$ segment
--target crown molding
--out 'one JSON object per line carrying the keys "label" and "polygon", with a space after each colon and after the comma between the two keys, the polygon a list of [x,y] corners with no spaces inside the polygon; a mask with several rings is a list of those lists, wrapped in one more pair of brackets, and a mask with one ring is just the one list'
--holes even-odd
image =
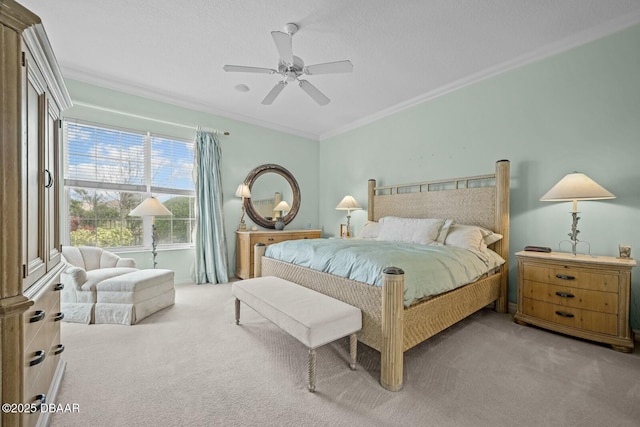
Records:
{"label": "crown molding", "polygon": [[320,135],[318,140],[322,141],[372,123],[385,117],[389,116],[470,85],[520,67],[548,58],[552,56],[589,43],[605,37],[640,23],[640,11],[611,20],[603,24],[576,34],[532,52],[502,63],[435,89],[426,93],[390,107],[341,127]]}
{"label": "crown molding", "polygon": [[296,136],[316,141],[318,141],[318,135],[279,125],[260,120],[239,114],[231,113],[227,111],[220,110],[190,99],[177,99],[175,95],[154,91],[134,85],[117,81],[102,77],[80,70],[66,67],[62,67],[65,78],[97,86],[111,90],[122,92],[129,95],[133,95],[179,107],[190,109],[203,113],[211,114],[249,124]]}

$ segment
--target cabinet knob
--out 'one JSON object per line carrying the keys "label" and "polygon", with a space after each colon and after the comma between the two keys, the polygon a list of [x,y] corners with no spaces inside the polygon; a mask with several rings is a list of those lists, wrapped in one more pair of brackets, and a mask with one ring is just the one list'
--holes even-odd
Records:
{"label": "cabinet knob", "polygon": [[45,351],[41,350],[39,350],[35,352],[35,357],[29,362],[29,366],[34,366],[39,364],[43,362],[46,356],[46,355]]}
{"label": "cabinet knob", "polygon": [[570,293],[558,291],[558,292],[554,293],[557,295],[564,298],[573,298],[576,296]]}
{"label": "cabinet knob", "polygon": [[40,407],[44,404],[46,403],[46,395],[47,394],[44,393],[36,395],[34,401],[40,403],[36,406]]}
{"label": "cabinet knob", "polygon": [[53,289],[55,291],[60,291],[64,289],[64,284],[60,283],[59,283],[55,285]]}
{"label": "cabinet knob", "polygon": [[45,316],[45,311],[39,310],[38,309],[35,313],[29,320],[30,323],[34,323],[43,320]]}
{"label": "cabinet knob", "polygon": [[45,169],[44,172],[47,178],[47,182],[45,184],[45,188],[50,188],[53,186],[54,182],[53,176],[49,170]]}
{"label": "cabinet knob", "polygon": [[562,317],[569,318],[573,318],[574,316],[574,314],[561,311],[555,311],[556,314]]}

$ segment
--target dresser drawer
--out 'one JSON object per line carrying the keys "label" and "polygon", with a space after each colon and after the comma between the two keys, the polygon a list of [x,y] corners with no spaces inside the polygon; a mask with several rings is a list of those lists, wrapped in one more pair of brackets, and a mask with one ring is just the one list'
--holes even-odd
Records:
{"label": "dresser drawer", "polygon": [[24,330],[24,344],[27,348],[44,323],[46,318],[54,311],[59,312],[60,302],[60,293],[57,289],[58,281],[57,279],[50,284],[46,286],[33,298],[34,304],[23,314]]}
{"label": "dresser drawer", "polygon": [[291,240],[291,236],[284,234],[279,233],[277,234],[273,233],[273,234],[254,236],[251,237],[251,247],[255,246],[255,244],[261,243],[267,245],[282,242],[287,240]]}
{"label": "dresser drawer", "polygon": [[524,266],[524,281],[533,281],[575,288],[588,289],[598,291],[619,293],[619,275],[614,272],[603,270],[599,270],[583,269],[571,266],[555,267],[538,264],[526,263]]}
{"label": "dresser drawer", "polygon": [[522,298],[522,309],[524,314],[561,325],[572,327],[583,330],[612,335],[617,335],[617,316],[613,314],[604,313],[564,306],[535,300],[528,298]]}
{"label": "dresser drawer", "polygon": [[321,230],[287,230],[285,231],[237,231],[236,244],[236,276],[243,279],[251,278],[254,274],[254,267],[255,263],[254,256],[254,248],[256,244],[263,244],[267,246],[278,243],[290,240],[313,239],[321,237]]}
{"label": "dresser drawer", "polygon": [[618,314],[618,294],[609,292],[602,292],[585,289],[560,286],[525,280],[523,288],[523,297],[524,297],[557,305],[613,314]]}

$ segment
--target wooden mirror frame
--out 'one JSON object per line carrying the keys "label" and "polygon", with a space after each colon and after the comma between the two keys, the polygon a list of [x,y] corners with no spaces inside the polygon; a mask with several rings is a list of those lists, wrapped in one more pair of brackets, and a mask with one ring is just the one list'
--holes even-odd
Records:
{"label": "wooden mirror frame", "polygon": [[[288,182],[291,187],[293,195],[293,199],[291,209],[282,219],[285,224],[289,224],[295,217],[299,210],[301,198],[299,186],[293,175],[285,168],[276,164],[264,164],[253,169],[247,176],[244,183],[249,186],[251,192],[253,185],[259,177],[266,173],[276,173],[282,176]],[[262,227],[271,229],[275,229],[275,222],[262,217],[254,208],[250,198],[244,198],[244,205],[246,213],[253,222]]]}

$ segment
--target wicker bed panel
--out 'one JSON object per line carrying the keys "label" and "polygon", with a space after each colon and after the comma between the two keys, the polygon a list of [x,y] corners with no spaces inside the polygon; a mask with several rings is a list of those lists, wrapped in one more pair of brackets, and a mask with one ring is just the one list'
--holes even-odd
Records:
{"label": "wicker bed panel", "polygon": [[382,316],[381,310],[382,304],[382,292],[381,288],[359,282],[310,269],[267,257],[262,257],[262,276],[276,276],[301,285],[352,305],[361,309],[362,313],[362,330],[358,334],[359,341],[379,351],[381,350],[382,336],[381,328]]}
{"label": "wicker bed panel", "polygon": [[495,188],[491,187],[477,188],[396,194],[374,195],[375,212],[373,220],[377,221],[384,216],[391,216],[425,218],[450,218],[461,224],[477,225],[495,231],[495,216]]}
{"label": "wicker bed panel", "polygon": [[497,299],[500,294],[501,274],[496,274],[422,302],[405,308],[403,325],[404,329],[403,352],[409,349],[466,317],[471,313],[481,309]]}

